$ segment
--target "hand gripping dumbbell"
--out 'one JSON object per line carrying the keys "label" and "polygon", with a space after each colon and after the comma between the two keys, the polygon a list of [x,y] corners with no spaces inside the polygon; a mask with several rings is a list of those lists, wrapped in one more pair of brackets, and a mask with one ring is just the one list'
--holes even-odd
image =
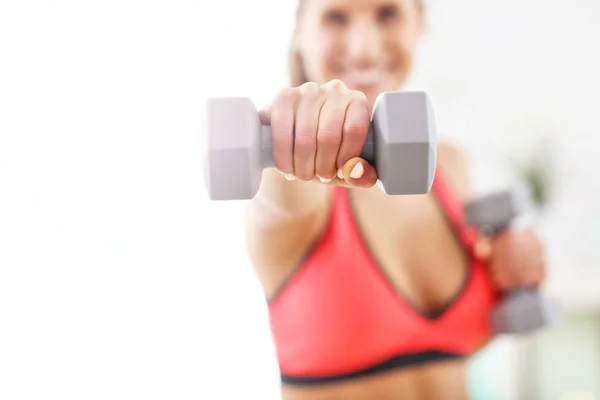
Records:
{"label": "hand gripping dumbbell", "polygon": [[[492,328],[496,334],[516,334],[527,333],[553,324],[557,321],[560,312],[558,304],[553,300],[542,297],[534,287],[523,287],[508,292],[504,299],[492,312],[491,317]],[[468,203],[464,207],[467,223],[482,230],[492,237],[496,236],[508,228],[513,221],[531,208],[532,201],[528,189],[523,187],[518,189],[493,193]]]}
{"label": "hand gripping dumbbell", "polygon": [[[375,167],[378,175],[378,184],[386,194],[427,194],[431,188],[436,168],[437,150],[437,140],[434,113],[428,96],[422,92],[387,92],[380,95],[375,103],[370,130],[360,156]],[[204,144],[205,148],[204,175],[207,192],[211,200],[240,200],[254,198],[260,185],[263,168],[276,168],[273,160],[270,125],[261,125],[257,109],[250,98],[208,98],[204,112]]]}

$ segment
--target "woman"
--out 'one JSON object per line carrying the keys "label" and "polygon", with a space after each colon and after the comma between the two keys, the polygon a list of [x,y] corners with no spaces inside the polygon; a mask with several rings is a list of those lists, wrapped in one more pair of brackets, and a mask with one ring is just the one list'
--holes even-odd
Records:
{"label": "woman", "polygon": [[431,194],[419,196],[387,196],[376,185],[376,169],[358,157],[366,137],[374,101],[381,92],[399,90],[407,80],[423,28],[423,5],[417,0],[300,0],[292,51],[292,87],[283,89],[262,116],[272,127],[274,159],[278,170],[266,170],[257,196],[247,205],[246,226],[248,251],[269,302],[271,325],[282,376],[283,399],[468,399],[464,362],[492,338],[488,317],[501,292],[521,284],[540,285],[544,275],[543,248],[534,232],[507,233],[493,241],[473,236],[459,210],[470,194],[466,164],[459,150],[441,143],[438,148],[438,166]]}

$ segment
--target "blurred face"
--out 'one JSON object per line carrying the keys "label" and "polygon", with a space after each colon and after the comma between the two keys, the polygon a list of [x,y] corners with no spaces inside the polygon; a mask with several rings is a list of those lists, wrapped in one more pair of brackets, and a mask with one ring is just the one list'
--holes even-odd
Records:
{"label": "blurred face", "polygon": [[422,13],[417,0],[306,0],[299,20],[295,40],[302,59],[305,73],[309,80],[322,84],[334,79],[340,79],[352,89],[364,92],[372,103],[381,92],[399,90],[406,81],[412,67],[414,54],[422,28]]}

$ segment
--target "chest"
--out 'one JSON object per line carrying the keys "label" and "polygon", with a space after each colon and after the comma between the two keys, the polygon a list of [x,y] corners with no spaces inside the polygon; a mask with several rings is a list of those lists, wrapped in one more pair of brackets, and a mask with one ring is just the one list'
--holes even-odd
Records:
{"label": "chest", "polygon": [[465,248],[451,222],[438,201],[432,194],[419,196],[389,196],[379,192],[363,191],[350,194],[350,201],[354,216],[368,249],[378,265],[385,273],[406,300],[424,314],[435,314],[446,307],[460,292],[464,286],[469,272],[468,259]]}

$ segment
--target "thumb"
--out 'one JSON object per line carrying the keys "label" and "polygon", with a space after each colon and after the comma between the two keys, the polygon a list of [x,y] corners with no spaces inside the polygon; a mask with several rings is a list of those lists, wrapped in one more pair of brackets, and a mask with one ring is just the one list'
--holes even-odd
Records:
{"label": "thumb", "polygon": [[355,157],[346,162],[342,168],[338,172],[338,176],[346,181],[349,185],[354,187],[369,188],[373,186],[377,183],[377,174],[375,168],[363,159],[359,157]]}

